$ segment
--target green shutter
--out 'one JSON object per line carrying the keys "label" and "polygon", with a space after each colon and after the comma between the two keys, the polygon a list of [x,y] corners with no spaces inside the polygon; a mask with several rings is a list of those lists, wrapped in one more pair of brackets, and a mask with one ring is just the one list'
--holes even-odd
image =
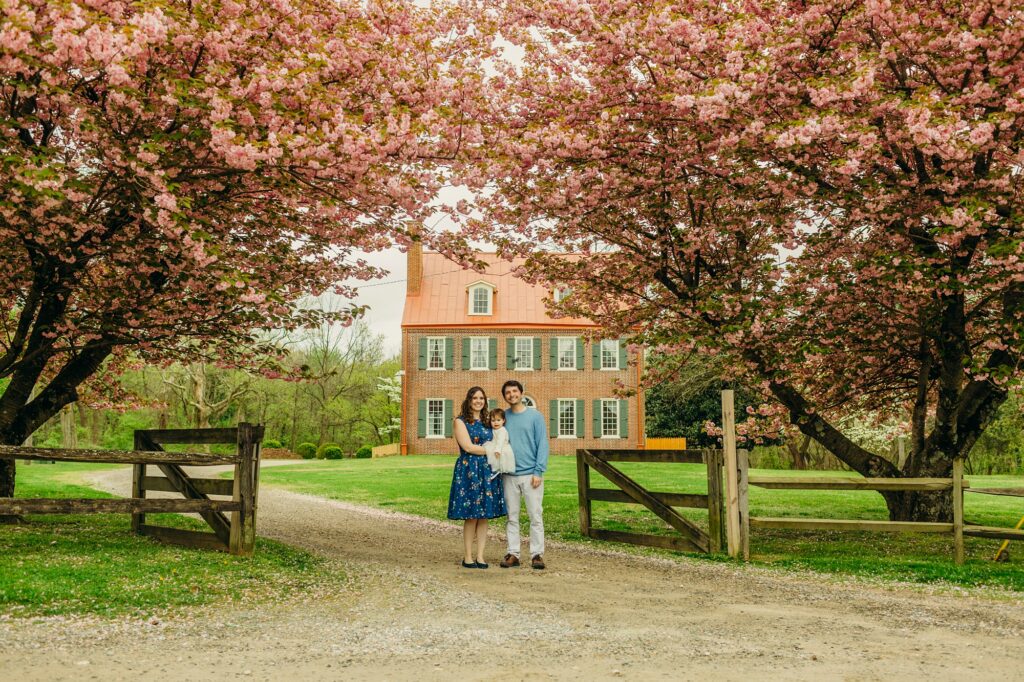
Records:
{"label": "green shutter", "polygon": [[488,366],[490,370],[497,370],[497,355],[498,339],[493,337],[488,339],[489,351]]}
{"label": "green shutter", "polygon": [[510,337],[506,339],[506,370],[512,370],[516,369],[515,362],[515,338]]}
{"label": "green shutter", "polygon": [[470,338],[466,337],[462,338],[461,359],[461,367],[464,371],[470,369]]}
{"label": "green shutter", "polygon": [[594,340],[592,343],[592,370],[601,370],[601,340]]}
{"label": "green shutter", "polygon": [[622,438],[628,438],[629,433],[628,428],[628,400],[619,400],[619,436]]}
{"label": "green shutter", "polygon": [[417,433],[419,438],[424,438],[426,435],[426,400],[420,399],[417,406],[418,412]]}
{"label": "green shutter", "polygon": [[489,397],[488,402],[488,406],[489,410],[493,410],[497,408],[498,404],[497,400]]}
{"label": "green shutter", "polygon": [[449,370],[454,368],[454,338],[450,337],[446,337],[445,342],[445,349],[446,353],[445,358],[445,369]]}
{"label": "green shutter", "polygon": [[557,337],[552,337],[550,340],[550,370],[558,370],[558,341]]}
{"label": "green shutter", "polygon": [[558,407],[558,400],[551,400],[549,404],[550,409],[549,416],[550,437],[553,438],[557,437],[558,431],[558,417],[557,413]]}
{"label": "green shutter", "polygon": [[585,402],[582,398],[575,401],[576,410],[575,419],[575,435],[577,438],[581,438],[585,436],[585,419],[584,410]]}
{"label": "green shutter", "polygon": [[533,370],[540,370],[542,366],[541,359],[542,339],[539,337],[533,337]]}
{"label": "green shutter", "polygon": [[622,370],[627,368],[628,355],[627,351],[626,340],[619,338],[619,369]]}
{"label": "green shutter", "polygon": [[453,421],[454,417],[453,412],[453,400],[447,398],[444,402],[444,433],[445,437],[452,437]]}
{"label": "green shutter", "polygon": [[592,417],[593,427],[593,438],[599,438],[602,436],[601,419],[602,415],[601,404],[602,402],[599,398],[592,401],[593,407],[593,413]]}
{"label": "green shutter", "polygon": [[425,337],[419,339],[418,344],[418,366],[421,371],[427,369],[427,347],[428,339]]}
{"label": "green shutter", "polygon": [[585,369],[584,360],[584,342],[582,338],[576,336],[576,369],[581,370]]}

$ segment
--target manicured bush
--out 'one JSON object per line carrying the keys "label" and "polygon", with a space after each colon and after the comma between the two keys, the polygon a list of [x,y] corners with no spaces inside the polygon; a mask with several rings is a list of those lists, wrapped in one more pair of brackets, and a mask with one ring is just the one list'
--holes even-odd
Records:
{"label": "manicured bush", "polygon": [[317,453],[317,448],[315,444],[307,442],[299,444],[296,448],[296,453],[300,455],[304,459],[311,459],[315,457]]}
{"label": "manicured bush", "polygon": [[327,459],[326,455],[328,448],[332,448],[339,447],[336,443],[325,443],[318,448],[316,454],[317,459]]}
{"label": "manicured bush", "polygon": [[[342,458],[343,452],[339,446],[333,444],[329,444],[322,447],[323,454],[322,458],[329,460],[337,460]],[[320,457],[320,453],[318,450],[318,457]]]}
{"label": "manicured bush", "polygon": [[274,439],[265,439],[262,443],[263,448],[267,448],[278,449],[282,447],[282,443],[278,440]]}
{"label": "manicured bush", "polygon": [[355,457],[360,459],[372,457],[372,447],[368,445],[364,445],[357,450],[355,454]]}

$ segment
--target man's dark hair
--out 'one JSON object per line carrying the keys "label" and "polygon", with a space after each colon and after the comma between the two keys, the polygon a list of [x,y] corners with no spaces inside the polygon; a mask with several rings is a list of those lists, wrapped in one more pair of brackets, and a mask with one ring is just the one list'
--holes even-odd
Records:
{"label": "man's dark hair", "polygon": [[519,381],[515,380],[507,380],[502,386],[501,390],[501,394],[504,398],[504,394],[507,387],[514,386],[522,393],[524,392],[523,386]]}

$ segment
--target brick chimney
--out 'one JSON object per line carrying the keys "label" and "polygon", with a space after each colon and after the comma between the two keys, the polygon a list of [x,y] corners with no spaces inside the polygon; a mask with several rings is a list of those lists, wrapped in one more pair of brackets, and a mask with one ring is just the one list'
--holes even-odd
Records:
{"label": "brick chimney", "polygon": [[422,242],[416,239],[409,247],[407,253],[407,295],[419,295],[421,291],[422,276],[423,268],[423,257]]}

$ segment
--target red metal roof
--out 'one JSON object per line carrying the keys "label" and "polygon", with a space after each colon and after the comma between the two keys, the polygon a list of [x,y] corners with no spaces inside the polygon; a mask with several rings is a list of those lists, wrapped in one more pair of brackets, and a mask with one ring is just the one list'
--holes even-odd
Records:
{"label": "red metal roof", "polygon": [[[584,318],[552,318],[548,316],[544,301],[551,293],[547,288],[527,283],[511,273],[522,261],[507,262],[494,254],[482,253],[477,256],[488,265],[486,272],[465,269],[438,253],[427,252],[422,254],[423,262],[421,287],[419,295],[406,295],[402,327],[424,327],[451,326],[539,328],[596,327],[593,322]],[[468,286],[478,282],[484,282],[496,287],[491,315],[469,315]]]}

